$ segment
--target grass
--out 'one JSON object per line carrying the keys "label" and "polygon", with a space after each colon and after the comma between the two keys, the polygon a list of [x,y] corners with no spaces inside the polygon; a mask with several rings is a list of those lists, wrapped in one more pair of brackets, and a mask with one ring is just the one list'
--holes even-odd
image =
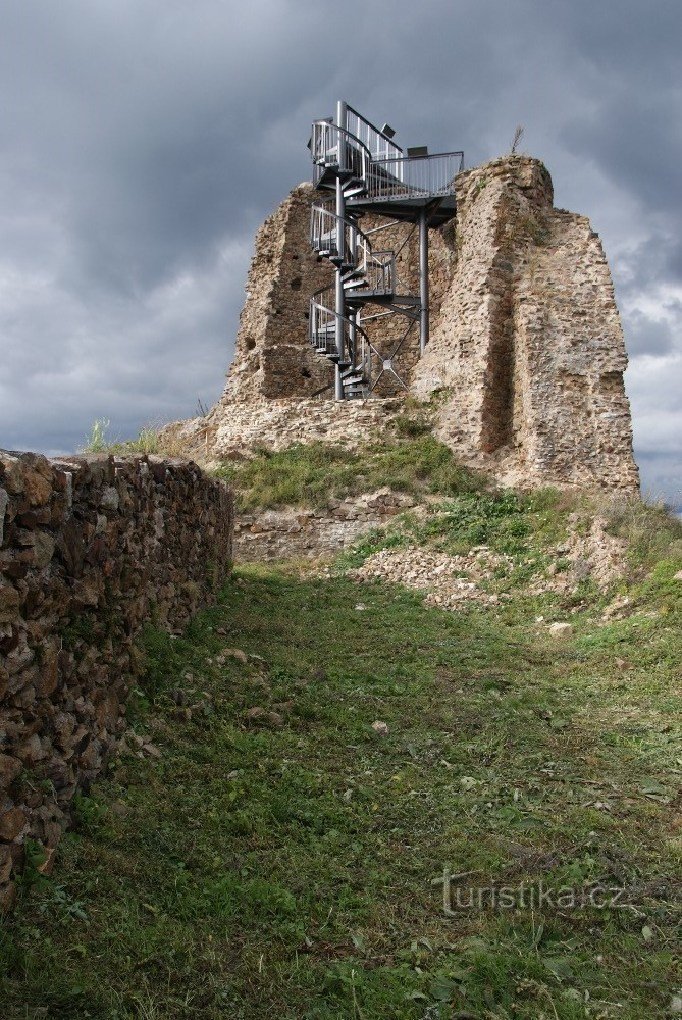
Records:
{"label": "grass", "polygon": [[603,519],[608,534],[623,540],[626,548],[623,584],[636,583],[662,562],[682,562],[682,523],[661,503],[648,503],[632,497],[563,492],[549,488],[524,495],[510,490],[482,491],[462,491],[453,498],[433,501],[421,512],[407,512],[390,524],[367,533],[351,550],[337,559],[337,570],[358,566],[371,554],[387,547],[424,546],[453,555],[464,554],[474,547],[484,545],[511,558],[514,564],[510,577],[519,593],[531,578],[540,578],[551,564],[564,570],[569,564],[556,555],[555,548],[566,542],[570,531],[585,533],[596,516]]}
{"label": "grass", "polygon": [[178,456],[186,456],[186,450],[179,442],[166,435],[162,435],[162,427],[149,425],[141,428],[136,438],[127,440],[114,440],[107,434],[111,422],[107,419],[96,419],[91,426],[90,434],[86,438],[82,449],[82,453],[105,453],[123,456],[134,454],[143,454],[173,457]]}
{"label": "grass", "polygon": [[340,499],[386,487],[396,491],[418,495],[435,494],[447,496],[483,490],[482,478],[457,463],[448,447],[424,432],[421,423],[417,419],[406,418],[400,428],[402,440],[353,451],[323,442],[292,446],[280,452],[257,451],[252,459],[224,464],[216,473],[233,483],[241,509],[248,510],[288,506],[319,507],[327,505],[330,499]]}
{"label": "grass", "polygon": [[[531,603],[521,596],[496,609],[441,613],[400,587],[353,584],[344,577],[305,580],[283,569],[250,568],[237,573],[215,608],[200,615],[179,640],[151,631],[145,636],[148,676],[131,702],[131,724],[160,750],[158,757],[128,751],[77,803],[77,828],[62,841],[51,878],[39,875],[40,847],[24,879],[21,902],[0,933],[0,1013],[6,1020],[87,1017],[117,1020],[161,1018],[302,1018],[306,1020],[419,1020],[479,1018],[483,1020],[644,1020],[665,1015],[679,987],[675,961],[680,864],[679,787],[682,760],[675,714],[681,645],[679,561],[663,562],[636,590],[639,614],[605,625],[596,624],[591,605],[574,615],[575,638],[552,644],[533,614],[561,610],[556,595]],[[556,499],[544,496],[534,508],[512,501],[451,516],[467,534],[487,518],[494,541],[509,541],[508,521],[536,514],[550,531],[559,520]],[[574,903],[529,903],[540,886],[571,889]],[[461,875],[451,883],[448,914],[443,909],[443,870]],[[503,886],[513,891],[514,907],[500,907]],[[619,904],[602,905],[612,887],[621,890]],[[247,663],[225,653],[225,648],[246,651]],[[389,727],[383,735],[371,727],[377,719]]]}

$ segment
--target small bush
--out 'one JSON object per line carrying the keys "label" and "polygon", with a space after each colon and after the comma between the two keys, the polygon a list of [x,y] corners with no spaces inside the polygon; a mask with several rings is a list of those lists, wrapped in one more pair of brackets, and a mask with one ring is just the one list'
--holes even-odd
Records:
{"label": "small bush", "polygon": [[428,434],[431,430],[431,426],[429,422],[423,419],[407,416],[409,415],[399,415],[394,421],[394,425],[398,434],[410,438],[416,438]]}

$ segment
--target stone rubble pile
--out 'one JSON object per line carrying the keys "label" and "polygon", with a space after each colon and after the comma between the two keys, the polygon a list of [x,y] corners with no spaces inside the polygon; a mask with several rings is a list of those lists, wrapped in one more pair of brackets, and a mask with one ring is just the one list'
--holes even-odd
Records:
{"label": "stone rubble pile", "polygon": [[27,839],[41,843],[49,860],[60,836],[74,792],[95,777],[124,728],[122,716],[129,688],[142,669],[142,658],[135,641],[148,621],[174,631],[182,627],[199,607],[212,602],[231,565],[232,496],[223,483],[205,476],[195,464],[142,456],[119,459],[105,455],[50,461],[36,454],[12,454],[0,451],[0,910],[12,904],[14,889],[11,877],[21,866]]}
{"label": "stone rubble pile", "polygon": [[[590,578],[602,592],[627,574],[627,543],[622,539],[608,533],[606,519],[597,516],[589,522],[588,530],[584,531],[585,522],[576,514],[570,514],[569,519],[569,535],[567,541],[550,551],[554,558],[547,571],[548,575],[529,584],[528,593],[533,595],[553,592],[561,594],[575,591],[580,582]],[[558,566],[565,559],[566,569],[562,571]]]}
{"label": "stone rubble pile", "polygon": [[385,549],[371,555],[360,567],[349,570],[347,576],[358,581],[382,580],[405,585],[416,590],[426,591],[425,604],[444,609],[458,609],[465,602],[475,602],[488,605],[497,603],[503,596],[487,593],[480,584],[492,578],[498,569],[508,569],[512,563],[510,557],[495,553],[486,547],[477,547],[466,554],[454,556],[417,547],[409,547],[404,549]]}
{"label": "stone rubble pile", "polygon": [[[494,604],[511,596],[505,593],[491,593],[485,590],[486,583],[510,573],[516,562],[511,556],[496,553],[484,546],[474,548],[467,554],[454,556],[414,546],[401,549],[385,549],[370,555],[361,567],[349,570],[346,575],[360,582],[380,579],[427,592],[425,604],[447,609],[458,609],[465,603]],[[586,523],[574,513],[569,519],[570,532],[566,544],[547,551],[552,559],[545,575],[530,582],[524,590],[530,595],[574,593],[581,581],[589,578],[604,592],[627,573],[626,541],[608,534],[606,521],[599,517],[589,522],[588,530],[582,531]],[[558,569],[563,558],[566,570]]]}

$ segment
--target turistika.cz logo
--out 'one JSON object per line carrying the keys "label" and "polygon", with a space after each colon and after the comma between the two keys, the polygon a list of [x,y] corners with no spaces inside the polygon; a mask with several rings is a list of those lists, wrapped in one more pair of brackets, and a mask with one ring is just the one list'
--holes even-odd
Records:
{"label": "turistika.cz logo", "polygon": [[432,880],[433,885],[442,885],[442,909],[447,916],[455,916],[463,911],[506,910],[553,910],[560,911],[593,909],[597,910],[612,909],[621,909],[631,906],[624,899],[626,888],[595,883],[579,887],[547,885],[541,881],[534,883],[521,883],[515,886],[490,884],[486,885],[461,885],[462,874],[452,874],[449,868],[444,868],[441,876]]}

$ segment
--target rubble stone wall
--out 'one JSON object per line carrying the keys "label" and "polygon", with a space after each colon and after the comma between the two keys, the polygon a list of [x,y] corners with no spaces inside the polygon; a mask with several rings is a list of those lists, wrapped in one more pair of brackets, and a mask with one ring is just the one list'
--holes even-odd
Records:
{"label": "rubble stone wall", "polygon": [[403,493],[396,493],[384,489],[373,493],[338,501],[330,501],[326,507],[319,509],[290,508],[249,513],[238,513],[235,518],[235,538],[234,553],[236,561],[261,562],[291,559],[325,559],[336,555],[356,542],[363,534],[388,523],[398,514],[414,506],[414,499]]}
{"label": "rubble stone wall", "polygon": [[0,908],[10,906],[14,896],[13,874],[20,868],[28,839],[42,844],[49,860],[61,834],[74,793],[96,776],[121,731],[127,692],[144,665],[135,641],[147,622],[175,631],[183,627],[198,608],[213,601],[232,564],[232,495],[222,482],[208,478],[194,463],[142,456],[119,459],[104,455],[52,461],[35,454],[0,453]]}
{"label": "rubble stone wall", "polygon": [[540,161],[526,157],[507,157],[460,174],[457,181],[457,222],[458,252],[455,273],[432,330],[429,346],[413,374],[412,393],[424,400],[439,398],[437,434],[465,463],[489,472],[504,484],[527,486],[553,484],[637,490],[639,477],[633,457],[630,410],[623,383],[627,355],[609,267],[601,243],[585,217],[554,208],[552,180]]}
{"label": "rubble stone wall", "polygon": [[342,445],[349,450],[396,435],[392,427],[396,415],[402,413],[404,401],[398,398],[344,401],[340,402],[318,399],[259,399],[219,403],[206,417],[170,423],[160,432],[160,439],[213,466],[219,461],[251,456],[259,448],[275,452],[296,444],[307,444],[319,441]]}
{"label": "rubble stone wall", "polygon": [[241,315],[233,362],[229,371],[223,402],[255,400],[261,398],[307,397],[331,383],[330,363],[313,352],[307,340],[309,301],[314,292],[333,284],[332,268],[327,260],[319,259],[311,248],[309,238],[310,209],[315,192],[311,184],[303,184],[295,188],[258,230],[246,288],[246,299]]}

